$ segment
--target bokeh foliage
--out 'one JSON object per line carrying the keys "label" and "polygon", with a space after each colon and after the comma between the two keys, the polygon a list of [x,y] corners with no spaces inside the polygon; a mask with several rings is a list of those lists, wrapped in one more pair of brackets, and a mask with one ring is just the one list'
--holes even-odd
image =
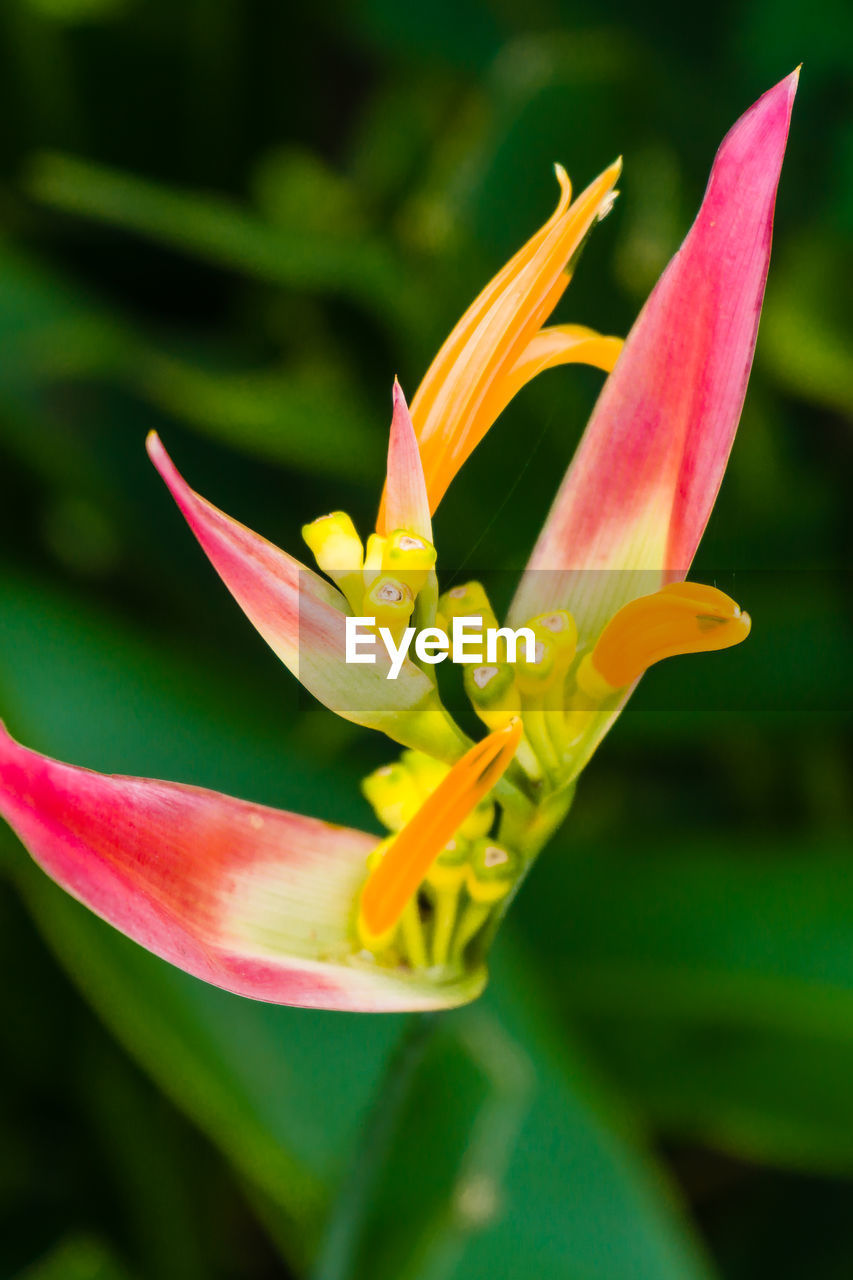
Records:
{"label": "bokeh foliage", "polygon": [[[473,1008],[431,1021],[321,1014],[251,1005],[171,970],[99,923],[49,884],[5,830],[0,837],[0,1274],[38,1280],[191,1280],[289,1275],[327,1280],[436,1280],[461,1275],[613,1280],[848,1276],[853,1265],[853,807],[850,762],[850,498],[853,347],[848,313],[853,185],[850,12],[839,0],[753,0],[694,12],[668,3],[579,7],[564,0],[432,0],[408,7],[382,0],[296,7],[271,0],[5,0],[0,12],[0,713],[22,740],[62,758],[103,770],[168,777],[367,826],[358,775],[393,752],[302,698],[211,574],[142,453],[144,431],[157,426],[190,481],[228,511],[295,551],[300,523],[334,505],[369,526],[377,498],[394,372],[411,393],[443,335],[477,289],[552,208],[556,159],[582,184],[619,152],[626,163],[619,206],[592,239],[559,316],[623,334],[696,209],[716,143],[743,108],[801,60],[805,65],[779,203],[770,287],[744,423],[696,573],[733,591],[755,618],[748,646],[653,671],[584,779],[569,823],[527,884],[497,950],[490,993]],[[593,402],[600,376],[571,368],[548,374],[521,395],[450,491],[436,528],[446,566],[520,568]]]}

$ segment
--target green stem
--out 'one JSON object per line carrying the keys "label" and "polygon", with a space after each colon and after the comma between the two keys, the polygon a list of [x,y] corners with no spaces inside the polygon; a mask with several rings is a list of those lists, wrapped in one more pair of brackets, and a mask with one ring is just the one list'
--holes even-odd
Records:
{"label": "green stem", "polygon": [[354,1273],[365,1226],[377,1187],[391,1151],[400,1120],[410,1095],[410,1089],[431,1041],[438,1014],[419,1014],[410,1018],[397,1049],[391,1056],[376,1095],[376,1100],[363,1132],[364,1136],[332,1210],[325,1240],[311,1280],[348,1280]]}
{"label": "green stem", "polygon": [[454,940],[452,952],[452,959],[454,963],[462,965],[466,947],[487,922],[492,912],[493,904],[478,903],[470,900],[466,905],[461,915]]}
{"label": "green stem", "polygon": [[541,702],[525,703],[522,717],[525,733],[539,761],[548,777],[553,779],[559,771],[559,760],[549,733],[549,721],[551,713],[545,709]]}
{"label": "green stem", "polygon": [[501,821],[499,836],[501,842],[523,854],[525,863],[529,866],[566,817],[574,797],[575,785],[573,783],[547,795],[539,806],[531,807],[530,812],[519,821],[516,814],[505,810]]}
{"label": "green stem", "polygon": [[427,967],[427,954],[422,923],[420,917],[416,896],[407,905],[403,912],[400,923],[400,933],[408,960],[412,967],[416,969],[423,969]]}
{"label": "green stem", "polygon": [[398,731],[392,735],[403,745],[423,752],[449,765],[454,764],[473,744],[471,740],[456,723],[441,702],[436,692],[431,694],[412,711],[399,718]]}
{"label": "green stem", "polygon": [[458,914],[459,889],[444,888],[440,890],[435,890],[433,895],[434,915],[432,941],[432,961],[434,966],[445,966],[448,962],[452,937]]}

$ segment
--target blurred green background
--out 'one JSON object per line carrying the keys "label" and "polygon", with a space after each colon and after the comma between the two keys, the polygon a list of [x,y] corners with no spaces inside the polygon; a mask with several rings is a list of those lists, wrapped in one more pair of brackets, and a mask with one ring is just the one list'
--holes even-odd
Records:
{"label": "blurred green background", "polygon": [[[731,589],[755,620],[747,646],[655,669],[582,780],[571,820],[532,874],[496,949],[490,992],[473,1008],[435,1019],[364,1018],[251,1005],[166,968],[53,889],[4,827],[0,839],[0,1276],[44,1280],[263,1280],[443,1280],[452,1277],[630,1280],[844,1279],[853,1274],[853,814],[850,744],[850,501],[853,350],[849,313],[853,211],[852,28],[843,0],[748,0],[701,9],[538,0],[369,1],[302,6],[268,0],[3,0],[0,21],[0,714],[26,743],[87,767],[179,779],[358,825],[371,823],[356,780],[395,751],[302,697],[214,577],[143,453],[144,432],[156,426],[191,483],[229,512],[298,554],[300,523],[335,506],[349,509],[365,530],[375,511],[395,372],[410,394],[462,307],[554,207],[553,160],[562,160],[579,186],[622,152],[622,199],[591,241],[557,317],[623,334],[696,210],[715,148],[732,121],[767,87],[805,62],[779,201],[768,297],[743,425],[695,575]],[[443,564],[519,568],[601,384],[594,370],[550,372],[522,393],[454,485],[436,525]]]}

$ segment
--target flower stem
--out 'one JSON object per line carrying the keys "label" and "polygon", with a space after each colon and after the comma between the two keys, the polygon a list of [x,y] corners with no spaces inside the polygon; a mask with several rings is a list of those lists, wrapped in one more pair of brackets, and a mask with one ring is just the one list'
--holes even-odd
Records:
{"label": "flower stem", "polygon": [[457,920],[459,897],[459,888],[446,888],[434,892],[434,915],[432,941],[432,963],[436,966],[447,966],[454,929]]}
{"label": "flower stem", "polygon": [[428,962],[422,922],[416,896],[406,906],[400,919],[400,932],[407,958],[412,968],[419,969],[425,968]]}
{"label": "flower stem", "polygon": [[311,1280],[346,1280],[353,1275],[363,1231],[382,1173],[392,1149],[400,1120],[410,1096],[410,1091],[432,1039],[439,1014],[414,1014],[407,1023],[401,1041],[389,1060],[371,1113],[367,1119],[363,1139],[332,1210],[330,1226]]}
{"label": "flower stem", "polygon": [[465,949],[488,920],[492,912],[492,904],[479,903],[474,901],[468,901],[460,917],[453,944],[452,953],[452,962],[462,965]]}

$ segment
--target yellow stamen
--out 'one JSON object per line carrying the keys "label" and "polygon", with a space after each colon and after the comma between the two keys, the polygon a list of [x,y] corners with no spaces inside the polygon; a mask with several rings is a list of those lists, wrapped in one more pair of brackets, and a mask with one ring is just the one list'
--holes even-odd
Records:
{"label": "yellow stamen", "polygon": [[491,729],[499,728],[521,712],[521,702],[513,668],[510,664],[503,662],[484,664],[477,666],[466,665],[463,670],[464,687],[479,718]]}
{"label": "yellow stamen", "polygon": [[497,626],[497,620],[485,590],[479,582],[472,581],[465,584],[452,587],[440,597],[440,610],[448,618],[467,616],[476,616],[482,618],[486,626]]}
{"label": "yellow stamen", "polygon": [[334,512],[303,526],[302,536],[314,555],[318,565],[342,590],[351,604],[358,600],[362,584],[362,573],[364,548],[351,519],[345,512]]}
{"label": "yellow stamen", "polygon": [[[463,670],[464,687],[478,717],[490,730],[496,730],[521,713],[521,699],[512,665],[504,663],[465,666]],[[530,777],[537,778],[542,774],[536,755],[526,738],[522,738],[517,750],[518,763]]]}
{"label": "yellow stamen", "polygon": [[430,571],[434,568],[436,560],[436,549],[429,541],[408,530],[400,529],[392,532],[385,541],[382,564],[383,571],[406,583],[415,597],[424,585]]}
{"label": "yellow stamen", "polygon": [[[414,785],[418,798],[416,808],[429,797],[450,771],[450,766],[434,759],[421,752],[409,749],[402,753],[402,761]],[[486,834],[491,828],[494,818],[494,804],[490,799],[484,799],[479,802],[461,825],[458,834],[467,839],[476,839]]]}
{"label": "yellow stamen", "polygon": [[453,587],[441,595],[439,602],[439,610],[446,622],[458,617],[470,617],[479,619],[483,630],[497,628],[498,622],[485,590],[479,582],[474,581]]}
{"label": "yellow stamen", "polygon": [[490,831],[494,823],[495,815],[495,805],[490,799],[483,799],[474,809],[461,825],[459,829],[460,835],[469,840],[475,840],[484,836]]}
{"label": "yellow stamen", "polygon": [[448,774],[449,766],[422,752],[411,749],[402,751],[402,760],[418,789],[419,801],[418,808],[423,800],[427,799]]}
{"label": "yellow stamen", "polygon": [[560,675],[566,671],[557,665],[557,646],[554,638],[545,628],[533,632],[536,637],[532,661],[527,661],[526,646],[521,646],[520,655],[514,664],[516,682],[522,696],[522,715],[525,737],[531,747],[537,763],[537,772],[541,774],[542,768],[551,775],[555,774],[559,766],[559,760],[549,734],[549,702],[561,695]]}
{"label": "yellow stamen", "polygon": [[381,822],[391,831],[398,831],[414,815],[422,800],[420,789],[408,769],[401,763],[393,763],[379,768],[363,779],[361,785],[363,793]]}
{"label": "yellow stamen", "polygon": [[503,846],[483,840],[473,849],[466,872],[466,888],[469,899],[456,925],[453,935],[451,957],[452,964],[462,965],[466,948],[493,918],[495,905],[504,899],[517,881],[522,868],[519,856]]}
{"label": "yellow stamen", "polygon": [[364,595],[363,610],[365,616],[375,617],[377,627],[387,627],[391,632],[395,640],[398,641],[408,622],[414,607],[414,595],[406,584],[390,577],[379,576]]}
{"label": "yellow stamen", "polygon": [[436,891],[451,890],[458,890],[464,882],[469,852],[469,842],[463,838],[455,837],[446,845],[430,868],[425,878],[428,885]]}
{"label": "yellow stamen", "polygon": [[686,582],[670,584],[653,594],[637,598],[620,609],[606,625],[593,650],[579,666],[578,687],[589,696],[599,699],[631,684],[652,664],[671,656],[725,649],[741,642],[750,632],[751,620],[730,597],[710,586]]}
{"label": "yellow stamen", "polygon": [[469,849],[468,841],[456,838],[446,846],[427,874],[426,882],[431,892],[433,912],[431,944],[432,962],[435,966],[445,965],[448,960],[452,938],[458,915],[460,894],[465,880]]}
{"label": "yellow stamen", "polygon": [[404,908],[400,920],[400,934],[406,957],[413,968],[425,968],[428,962],[424,931],[416,899],[411,899]]}
{"label": "yellow stamen", "polygon": [[505,897],[515,883],[521,870],[521,862],[518,856],[506,847],[483,839],[477,844],[472,852],[466,875],[466,887],[469,895],[475,902],[492,905]]}
{"label": "yellow stamen", "polygon": [[521,722],[514,722],[474,745],[455,765],[411,820],[395,838],[381,861],[369,877],[362,893],[358,926],[360,936],[368,946],[387,936],[400,919],[407,904],[414,896],[436,859],[469,814],[498,781],[512,760],[521,734]]}
{"label": "yellow stamen", "polygon": [[538,645],[544,644],[546,656],[541,666],[528,666],[520,673],[520,683],[524,693],[523,718],[526,732],[542,765],[553,772],[558,771],[564,751],[569,745],[564,728],[565,678],[574,659],[577,645],[577,627],[573,617],[567,610],[557,610],[531,618],[525,625],[532,630]]}
{"label": "yellow stamen", "polygon": [[339,511],[318,518],[302,528],[303,537],[315,556],[320,567],[326,572],[332,573],[340,571],[350,572],[362,569],[363,559],[363,546],[351,519],[347,513]]}
{"label": "yellow stamen", "polygon": [[[492,730],[498,729],[515,717],[521,714],[522,703],[513,668],[509,663],[499,663],[494,665],[466,666],[463,673],[464,686],[476,714]],[[532,778],[541,777],[541,770],[537,757],[526,737],[522,737],[517,750],[517,759],[523,770]]]}
{"label": "yellow stamen", "polygon": [[370,534],[367,540],[364,562],[364,589],[369,589],[372,584],[382,571],[384,552],[386,539],[377,534]]}
{"label": "yellow stamen", "polygon": [[548,633],[548,635],[568,647],[574,648],[577,640],[577,629],[571,614],[565,610],[558,610],[550,613],[539,615],[531,620],[527,625],[531,626],[534,630],[541,630]]}
{"label": "yellow stamen", "polygon": [[452,965],[459,966],[463,964],[465,951],[468,946],[480,932],[493,916],[493,904],[469,900],[460,916],[453,936],[450,960]]}
{"label": "yellow stamen", "polygon": [[530,620],[526,625],[532,629],[537,640],[543,640],[553,645],[555,673],[561,678],[565,675],[574,658],[577,645],[577,628],[573,617],[567,610],[560,610],[538,616]]}
{"label": "yellow stamen", "polygon": [[532,661],[527,661],[526,646],[520,646],[520,653],[515,663],[516,682],[523,695],[540,698],[555,674],[556,644],[543,634],[536,638]]}

